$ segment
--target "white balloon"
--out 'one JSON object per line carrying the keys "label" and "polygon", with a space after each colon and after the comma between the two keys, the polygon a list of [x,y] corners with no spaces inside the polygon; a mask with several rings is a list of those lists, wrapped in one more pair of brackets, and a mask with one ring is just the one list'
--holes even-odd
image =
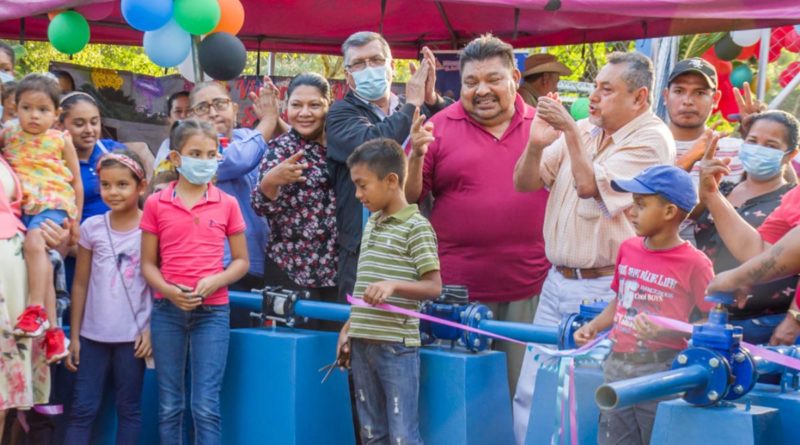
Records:
{"label": "white balloon", "polygon": [[[192,58],[191,50],[186,59],[177,66],[179,73],[187,80],[193,83],[196,83],[194,65]],[[204,80],[208,81],[213,80],[208,74],[204,72]]]}
{"label": "white balloon", "polygon": [[761,29],[753,29],[755,30],[750,30],[734,31],[730,33],[731,38],[734,43],[739,46],[743,47],[747,47],[751,46],[755,44],[759,41],[761,33]]}

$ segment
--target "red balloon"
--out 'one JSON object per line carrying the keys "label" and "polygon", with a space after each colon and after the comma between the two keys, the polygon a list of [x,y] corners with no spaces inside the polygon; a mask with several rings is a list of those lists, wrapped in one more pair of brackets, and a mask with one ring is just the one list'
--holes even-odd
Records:
{"label": "red balloon", "polygon": [[722,94],[720,101],[717,107],[714,111],[719,111],[726,120],[730,122],[735,121],[731,116],[739,112],[733,91],[733,88],[728,75],[722,76],[720,74],[719,79],[718,87]]}
{"label": "red balloon", "polygon": [[747,60],[755,56],[757,59],[759,48],[759,42],[751,46],[743,48],[740,54],[736,59],[739,60]]}
{"label": "red balloon", "polygon": [[793,27],[786,27],[788,28],[783,36],[782,41],[782,46],[789,51],[796,53],[800,52],[800,34],[797,33]]}
{"label": "red balloon", "polygon": [[779,59],[781,54],[782,48],[780,47],[774,47],[769,50],[768,62],[774,62]]}
{"label": "red balloon", "polygon": [[707,50],[701,57],[710,63],[716,68],[718,75],[729,75],[732,71],[732,63],[728,61],[724,61],[718,58],[715,53],[713,46]]}
{"label": "red balloon", "polygon": [[715,65],[721,61],[716,55],[714,49],[713,44],[701,57],[713,65]]}
{"label": "red balloon", "polygon": [[792,62],[779,76],[779,83],[781,87],[786,87],[792,79],[800,73],[800,62]]}

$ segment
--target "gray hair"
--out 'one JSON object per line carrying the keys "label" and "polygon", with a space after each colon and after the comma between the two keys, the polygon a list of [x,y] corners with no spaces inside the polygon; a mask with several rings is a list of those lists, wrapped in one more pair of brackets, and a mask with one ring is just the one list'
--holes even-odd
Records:
{"label": "gray hair", "polygon": [[379,33],[368,31],[361,31],[350,35],[342,45],[341,48],[344,59],[345,66],[349,64],[348,55],[348,50],[352,48],[356,48],[365,46],[374,41],[379,41],[383,49],[384,56],[387,60],[392,58],[391,51],[388,42]]}
{"label": "gray hair", "polygon": [[614,52],[609,55],[606,62],[611,65],[626,64],[628,68],[622,73],[622,78],[628,88],[629,93],[641,88],[647,88],[648,94],[647,98],[648,103],[652,103],[652,94],[654,86],[654,69],[651,59],[637,52]]}

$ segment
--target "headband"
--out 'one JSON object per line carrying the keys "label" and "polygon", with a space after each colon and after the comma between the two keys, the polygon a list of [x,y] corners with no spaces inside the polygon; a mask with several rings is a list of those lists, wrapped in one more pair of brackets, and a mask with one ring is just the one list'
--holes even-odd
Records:
{"label": "headband", "polygon": [[81,91],[73,91],[62,96],[60,100],[60,105],[70,98],[73,97],[80,95],[80,96],[84,96],[91,100],[91,102],[95,104],[96,106],[96,101],[93,96],[85,92]]}
{"label": "headband", "polygon": [[145,176],[142,168],[137,162],[127,155],[115,153],[106,153],[97,162],[95,170],[99,173],[101,169],[102,162],[106,160],[111,160],[119,162],[132,171],[139,181],[143,180]]}

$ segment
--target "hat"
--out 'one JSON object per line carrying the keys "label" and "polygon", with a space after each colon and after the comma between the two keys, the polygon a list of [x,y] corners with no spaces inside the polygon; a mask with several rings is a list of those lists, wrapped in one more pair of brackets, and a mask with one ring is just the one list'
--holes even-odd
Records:
{"label": "hat", "polygon": [[522,73],[522,77],[526,77],[538,73],[555,72],[564,75],[569,75],[573,72],[567,67],[558,61],[554,55],[548,54],[540,53],[538,54],[534,54],[526,58],[524,64],[525,71]]}
{"label": "hat", "polygon": [[671,84],[677,77],[686,73],[696,73],[701,75],[707,82],[710,88],[716,89],[718,84],[716,68],[709,62],[704,59],[697,57],[685,59],[678,62],[670,74],[667,85]]}
{"label": "hat", "polygon": [[689,173],[677,167],[665,165],[659,165],[645,169],[632,179],[624,180],[612,180],[611,185],[614,190],[621,192],[627,192],[646,195],[658,194],[684,211],[689,212],[696,206],[698,199],[694,184]]}

